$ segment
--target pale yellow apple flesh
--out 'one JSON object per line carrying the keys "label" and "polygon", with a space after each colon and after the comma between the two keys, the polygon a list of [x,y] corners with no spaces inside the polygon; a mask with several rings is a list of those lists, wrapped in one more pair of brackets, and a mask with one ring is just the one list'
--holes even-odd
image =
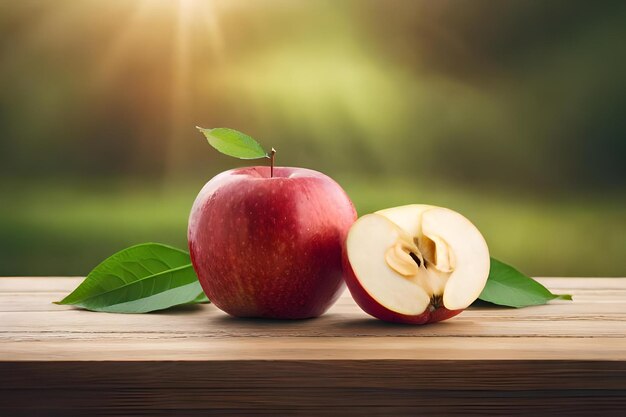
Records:
{"label": "pale yellow apple flesh", "polygon": [[422,314],[429,309],[433,310],[442,305],[449,310],[463,310],[476,300],[484,287],[488,276],[490,261],[488,247],[482,235],[472,223],[457,212],[439,207],[424,205],[409,205],[379,211],[362,217],[351,227],[346,244],[347,255],[354,274],[362,287],[380,305],[399,314],[410,316]]}

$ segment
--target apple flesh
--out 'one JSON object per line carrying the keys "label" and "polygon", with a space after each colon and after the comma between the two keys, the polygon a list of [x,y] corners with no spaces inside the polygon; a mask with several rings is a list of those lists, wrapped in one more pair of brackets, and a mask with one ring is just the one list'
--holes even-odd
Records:
{"label": "apple flesh", "polygon": [[458,314],[477,299],[485,285],[489,274],[490,260],[487,244],[478,229],[468,220],[457,212],[444,208],[425,205],[409,205],[379,211],[362,217],[354,223],[349,232],[344,248],[344,266],[348,288],[358,305],[367,313],[382,320],[401,323],[420,324],[445,320]]}
{"label": "apple flesh", "polygon": [[232,316],[289,319],[302,319],[321,315],[334,303],[343,290],[342,249],[349,228],[356,219],[356,212],[348,196],[336,182],[322,173],[302,168],[275,167],[271,178],[269,167],[248,167],[223,172],[209,181],[198,195],[189,217],[188,240],[192,263],[205,293],[214,305]]}

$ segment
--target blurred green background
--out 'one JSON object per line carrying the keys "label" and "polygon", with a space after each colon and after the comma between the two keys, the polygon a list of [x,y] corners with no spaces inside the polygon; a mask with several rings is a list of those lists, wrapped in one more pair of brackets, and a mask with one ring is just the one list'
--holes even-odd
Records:
{"label": "blurred green background", "polygon": [[347,190],[361,215],[380,208],[415,202],[439,204],[462,212],[482,230],[494,255],[535,276],[626,276],[626,2],[559,1],[555,0],[389,1],[88,0],[22,1],[0,1],[0,275],[84,275],[101,259],[131,244],[152,240],[185,247],[187,215],[198,191],[216,173],[243,163],[215,153],[193,126],[233,127],[277,149],[278,164],[313,168],[331,175]]}

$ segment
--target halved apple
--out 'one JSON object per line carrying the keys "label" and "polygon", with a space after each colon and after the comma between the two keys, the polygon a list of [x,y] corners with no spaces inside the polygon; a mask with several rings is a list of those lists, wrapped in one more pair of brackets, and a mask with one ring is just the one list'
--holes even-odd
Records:
{"label": "halved apple", "polygon": [[426,205],[409,205],[383,210],[361,217],[351,227],[344,248],[344,266],[347,285],[357,304],[367,313],[382,320],[401,323],[422,324],[444,320],[458,314],[478,298],[487,281],[490,263],[488,247],[483,237],[476,227],[462,215],[449,209]]}

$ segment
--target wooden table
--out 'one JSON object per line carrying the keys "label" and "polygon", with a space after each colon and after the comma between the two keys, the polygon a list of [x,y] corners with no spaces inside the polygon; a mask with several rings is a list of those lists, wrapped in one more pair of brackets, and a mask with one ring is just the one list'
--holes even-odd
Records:
{"label": "wooden table", "polygon": [[330,312],[318,319],[289,322],[230,318],[210,305],[181,307],[167,312],[139,315],[125,315],[88,312],[51,304],[79,284],[81,278],[0,278],[0,416],[61,415],[239,415],[254,412],[267,415],[414,415],[418,413],[441,414],[519,414],[626,415],[626,279],[586,279],[546,278],[539,280],[554,291],[574,294],[574,302],[556,302],[550,305],[521,309],[475,307],[446,322],[418,327],[385,324],[362,313],[346,292]]}

